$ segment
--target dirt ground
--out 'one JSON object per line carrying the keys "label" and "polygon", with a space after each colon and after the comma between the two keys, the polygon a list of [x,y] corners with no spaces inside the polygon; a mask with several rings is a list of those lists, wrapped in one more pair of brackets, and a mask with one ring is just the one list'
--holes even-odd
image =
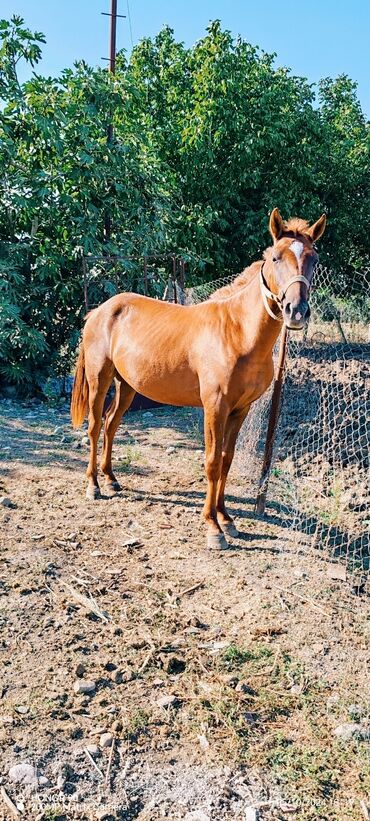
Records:
{"label": "dirt ground", "polygon": [[[275,499],[270,499],[265,520],[257,519],[246,481],[234,468],[228,488],[230,507],[242,534],[224,553],[207,551],[201,513],[204,492],[203,453],[192,411],[170,408],[128,414],[119,430],[113,455],[123,491],[93,503],[85,500],[86,431],[71,431],[67,404],[53,406],[4,400],[0,402],[1,507],[1,552],[0,613],[1,635],[0,728],[1,818],[50,819],[111,819],[151,821],[162,818],[201,821],[286,819],[336,821],[368,819],[369,789],[368,598],[353,593],[345,581],[333,578],[333,566],[321,551],[298,549]],[[30,783],[17,782],[13,766],[26,763],[35,767]]]}

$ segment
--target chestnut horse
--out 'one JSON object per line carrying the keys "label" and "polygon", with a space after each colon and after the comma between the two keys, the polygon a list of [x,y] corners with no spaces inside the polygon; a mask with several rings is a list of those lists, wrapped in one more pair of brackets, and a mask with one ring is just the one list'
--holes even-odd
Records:
{"label": "chestnut horse", "polygon": [[236,528],[225,507],[224,497],[226,480],[233,458],[238,433],[252,403],[264,393],[273,379],[273,349],[283,323],[290,329],[302,329],[309,317],[308,297],[317,256],[313,243],[324,233],[326,218],[324,214],[311,226],[304,220],[294,218],[285,223],[276,207],[270,217],[269,227],[274,245],[265,251],[263,260],[254,263],[229,285],[215,292],[209,300],[199,304],[186,306],[167,303],[132,293],[117,294],[88,314],[81,343],[72,397],[71,410],[73,425],[79,427],[88,412],[88,433],[90,441],[87,498],[96,499],[100,494],[97,473],[97,449],[106,394],[114,378],[116,393],[106,412],[101,467],[110,492],[120,490],[111,462],[112,442],[122,416],[129,407],[136,392],[162,403],[204,408],[205,466],[208,484],[203,514],[207,525],[207,545],[212,548],[227,548],[226,535],[237,536]]}

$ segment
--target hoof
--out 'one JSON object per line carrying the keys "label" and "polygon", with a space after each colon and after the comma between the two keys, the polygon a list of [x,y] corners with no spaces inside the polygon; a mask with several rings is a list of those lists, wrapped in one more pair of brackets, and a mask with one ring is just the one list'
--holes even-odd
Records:
{"label": "hoof", "polygon": [[238,538],[240,534],[235,525],[233,522],[227,522],[223,523],[220,523],[220,526],[223,532],[224,533],[231,538]]}
{"label": "hoof", "polygon": [[100,488],[88,486],[86,492],[86,498],[90,501],[94,501],[101,498]]}
{"label": "hoof", "polygon": [[208,549],[213,550],[224,550],[228,549],[228,544],[225,537],[223,533],[207,533],[207,545]]}
{"label": "hoof", "polygon": [[118,492],[122,490],[122,488],[118,481],[114,481],[106,480],[106,483],[105,481],[107,491],[113,493]]}

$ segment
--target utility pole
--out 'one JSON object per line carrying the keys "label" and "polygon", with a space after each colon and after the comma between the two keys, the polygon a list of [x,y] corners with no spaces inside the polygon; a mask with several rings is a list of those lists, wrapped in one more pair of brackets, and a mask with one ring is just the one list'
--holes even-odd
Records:
{"label": "utility pole", "polygon": [[[123,18],[126,16],[117,13],[117,0],[111,0],[111,8],[110,13],[106,12],[102,12],[103,16],[110,16],[110,39],[109,58],[103,58],[109,60],[109,70],[112,75],[115,75],[116,65],[116,41],[117,21],[117,17]],[[111,218],[109,213],[106,212],[104,228],[104,236],[105,242],[109,242],[111,235]],[[113,140],[113,124],[109,123],[107,129],[107,144],[110,145]]]}

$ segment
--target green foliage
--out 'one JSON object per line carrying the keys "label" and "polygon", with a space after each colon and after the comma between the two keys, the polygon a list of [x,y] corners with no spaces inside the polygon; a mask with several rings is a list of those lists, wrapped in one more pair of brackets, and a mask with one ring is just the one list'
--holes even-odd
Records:
{"label": "green foliage", "polygon": [[[322,257],[336,271],[342,287],[355,269],[368,258],[369,189],[368,128],[356,96],[356,86],[345,76],[320,82],[318,107],[314,103],[314,91],[307,81],[273,65],[275,58],[222,30],[218,20],[210,24],[205,37],[189,49],[175,41],[172,30],[166,27],[153,39],[145,38],[134,49],[128,63],[121,52],[115,78],[105,70],[78,63],[55,79],[35,74],[21,86],[17,76],[17,64],[23,59],[35,68],[40,58],[44,35],[30,32],[16,15],[9,21],[0,21],[0,96],[3,101],[0,118],[0,371],[5,380],[31,390],[49,374],[69,371],[83,317],[82,256],[100,256],[105,252],[139,259],[145,254],[163,254],[175,250],[190,261],[193,282],[237,272],[268,244],[267,219],[270,209],[277,205],[286,216],[297,214],[313,220],[325,209],[329,216],[329,226],[322,245]],[[134,261],[125,268],[125,284],[137,288],[138,266]],[[117,281],[108,277],[98,293],[103,299],[115,292]],[[105,243],[104,224],[107,213],[112,217],[111,242]],[[114,124],[114,139],[108,143],[106,137],[109,122]]]}

